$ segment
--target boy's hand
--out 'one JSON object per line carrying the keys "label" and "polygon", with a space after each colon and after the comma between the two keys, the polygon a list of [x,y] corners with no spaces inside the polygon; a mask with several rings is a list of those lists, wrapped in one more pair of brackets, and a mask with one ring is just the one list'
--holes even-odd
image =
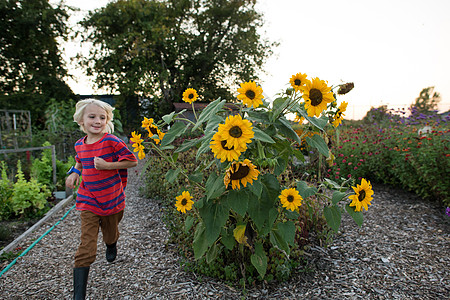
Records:
{"label": "boy's hand", "polygon": [[108,168],[109,162],[108,162],[103,159],[99,157],[94,157],[94,167],[98,170],[107,170]]}
{"label": "boy's hand", "polygon": [[66,179],[66,186],[71,189],[75,188],[74,187],[79,185],[80,177],[78,174],[74,173],[71,173]]}

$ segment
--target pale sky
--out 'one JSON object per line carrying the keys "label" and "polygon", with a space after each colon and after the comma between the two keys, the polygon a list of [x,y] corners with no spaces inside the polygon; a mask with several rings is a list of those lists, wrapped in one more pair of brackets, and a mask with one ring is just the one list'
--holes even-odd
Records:
{"label": "pale sky", "polygon": [[[274,99],[276,93],[288,86],[290,77],[298,72],[307,74],[309,79],[316,77],[328,81],[329,85],[336,85],[345,82],[354,82],[355,88],[349,94],[338,97],[338,103],[345,101],[349,103],[346,118],[353,119],[361,119],[371,106],[377,107],[384,104],[392,108],[408,107],[425,87],[433,86],[441,95],[442,99],[439,109],[444,112],[450,108],[450,0],[345,0],[341,1],[335,0],[258,0],[257,10],[263,14],[266,23],[261,33],[271,40],[280,42],[280,46],[274,49],[275,54],[264,67],[268,74],[261,76],[261,85],[267,97]],[[82,9],[72,18],[78,20],[89,10],[98,8],[107,4],[109,0],[65,0],[66,4]],[[103,93],[92,89],[92,84],[75,71],[72,73],[80,78],[78,83],[71,81],[68,83],[76,94],[88,94]],[[66,48],[67,57],[73,55],[78,51],[77,43],[67,43]]]}

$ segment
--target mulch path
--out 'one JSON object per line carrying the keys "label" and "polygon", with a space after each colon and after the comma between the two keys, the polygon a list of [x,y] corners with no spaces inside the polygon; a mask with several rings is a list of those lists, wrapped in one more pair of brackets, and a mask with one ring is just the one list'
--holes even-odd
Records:
{"label": "mulch path", "polygon": [[[161,204],[151,199],[144,199],[137,191],[142,184],[132,168],[127,189],[127,205],[124,218],[120,226],[121,236],[118,243],[119,253],[115,263],[107,263],[104,256],[105,248],[99,235],[97,259],[91,267],[88,286],[88,299],[447,299],[450,294],[450,218],[445,215],[443,209],[402,190],[380,185],[374,185],[374,197],[361,229],[348,217],[344,217],[340,232],[335,236],[332,244],[326,248],[314,245],[307,254],[307,266],[287,282],[262,284],[248,288],[246,292],[212,279],[185,272],[180,267],[175,245],[168,244],[168,232],[161,218]],[[72,299],[72,271],[73,257],[79,242],[80,227],[79,212],[73,209],[63,221],[5,273],[0,279],[0,299]],[[74,203],[57,213],[19,245],[25,249],[59,220]],[[0,272],[10,262],[4,262],[0,264]]]}

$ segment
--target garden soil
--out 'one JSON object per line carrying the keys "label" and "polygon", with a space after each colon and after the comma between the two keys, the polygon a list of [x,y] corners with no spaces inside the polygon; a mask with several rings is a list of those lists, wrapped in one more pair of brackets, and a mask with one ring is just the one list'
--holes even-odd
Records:
{"label": "garden soil", "polygon": [[[139,167],[129,170],[130,177],[127,189],[127,205],[124,218],[120,226],[121,236],[118,243],[118,257],[114,263],[106,262],[104,244],[99,236],[97,259],[90,269],[87,299],[446,299],[450,294],[450,218],[445,215],[443,208],[401,190],[374,184],[374,198],[361,228],[357,227],[351,218],[344,217],[340,232],[335,236],[332,244],[327,247],[314,245],[305,253],[306,263],[289,281],[281,283],[263,283],[248,287],[245,291],[236,286],[231,286],[217,280],[186,272],[180,266],[176,245],[168,243],[168,231],[161,219],[161,203],[140,196],[138,190],[143,185],[137,173]],[[72,281],[73,258],[79,242],[80,228],[79,212],[73,209],[65,219],[0,277],[0,299],[71,299],[73,290]],[[50,228],[69,210],[73,203],[61,210],[20,243],[20,248],[25,249]],[[11,261],[0,262],[1,271]]]}

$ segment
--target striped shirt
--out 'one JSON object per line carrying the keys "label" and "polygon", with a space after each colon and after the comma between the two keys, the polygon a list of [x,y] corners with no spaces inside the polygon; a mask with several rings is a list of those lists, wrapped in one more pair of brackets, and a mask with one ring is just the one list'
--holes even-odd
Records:
{"label": "striped shirt", "polygon": [[76,206],[76,210],[87,210],[101,216],[111,215],[122,211],[125,207],[125,196],[124,192],[127,182],[127,169],[115,170],[96,170],[94,164],[94,157],[99,157],[108,162],[115,162],[124,160],[137,161],[135,156],[121,139],[111,134],[105,133],[103,137],[97,142],[90,144],[85,143],[85,137],[79,140],[75,144],[75,148],[76,154],[75,158],[77,162],[82,164],[82,181],[77,191]]}

